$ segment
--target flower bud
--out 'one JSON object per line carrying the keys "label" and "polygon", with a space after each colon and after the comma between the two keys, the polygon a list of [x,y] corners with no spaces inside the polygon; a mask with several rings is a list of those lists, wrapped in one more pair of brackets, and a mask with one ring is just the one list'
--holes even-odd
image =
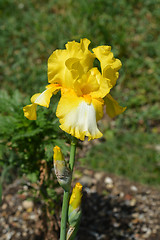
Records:
{"label": "flower bud", "polygon": [[72,206],[73,210],[74,209],[80,208],[82,195],[82,185],[78,182],[73,189],[72,194],[70,198],[69,206]]}
{"label": "flower bud", "polygon": [[80,219],[81,214],[81,210],[80,206],[81,207],[82,191],[82,185],[80,183],[76,183],[75,187],[73,189],[69,204],[68,217],[68,221],[71,226],[74,227],[77,225]]}
{"label": "flower bud", "polygon": [[71,179],[71,172],[69,168],[68,168],[65,160],[60,148],[57,146],[55,146],[53,150],[54,152],[53,159],[54,157],[54,167],[55,173],[59,183],[63,188],[65,191],[69,191],[70,187]]}

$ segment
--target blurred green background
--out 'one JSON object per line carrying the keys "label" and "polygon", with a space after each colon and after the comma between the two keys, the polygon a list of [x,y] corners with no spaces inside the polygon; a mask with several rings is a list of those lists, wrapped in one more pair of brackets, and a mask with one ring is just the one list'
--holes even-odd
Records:
{"label": "blurred green background", "polygon": [[47,59],[56,48],[64,48],[64,44],[72,40],[78,41],[85,37],[91,40],[90,49],[99,45],[111,45],[114,55],[121,60],[123,64],[117,86],[112,90],[112,94],[122,106],[127,106],[127,110],[123,114],[112,120],[106,117],[98,124],[104,135],[103,139],[88,152],[84,158],[80,160],[81,164],[91,168],[102,169],[144,183],[156,185],[160,183],[160,59],[160,16],[159,12],[160,0],[120,0],[83,0],[79,1],[67,0],[0,0],[0,44],[1,48],[0,73],[1,88],[0,93],[0,161],[1,173],[9,169],[9,179],[13,178],[14,174],[24,172],[36,179],[39,175],[39,168],[41,160],[46,159],[49,170],[52,165],[52,147],[56,144],[63,148],[64,154],[68,151],[63,134],[58,127],[58,120],[55,115],[56,99],[53,98],[49,109],[38,108],[38,121],[29,121],[23,115],[22,107],[30,102],[30,98],[34,93],[42,91],[47,83]]}

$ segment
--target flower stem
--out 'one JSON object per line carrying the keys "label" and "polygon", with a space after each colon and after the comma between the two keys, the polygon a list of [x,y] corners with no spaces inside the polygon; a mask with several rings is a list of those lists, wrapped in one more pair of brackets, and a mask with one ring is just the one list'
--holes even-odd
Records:
{"label": "flower stem", "polygon": [[[68,191],[64,191],[63,201],[62,208],[61,224],[60,239],[61,240],[66,240],[67,221],[68,219],[68,210],[70,195],[70,188]],[[74,141],[72,141],[71,144],[70,156],[69,167],[71,170],[72,173],[73,171],[75,159],[76,147],[76,142]]]}
{"label": "flower stem", "polygon": [[70,156],[69,167],[73,173],[74,164],[75,160],[76,146],[76,141],[72,141],[71,144]]}

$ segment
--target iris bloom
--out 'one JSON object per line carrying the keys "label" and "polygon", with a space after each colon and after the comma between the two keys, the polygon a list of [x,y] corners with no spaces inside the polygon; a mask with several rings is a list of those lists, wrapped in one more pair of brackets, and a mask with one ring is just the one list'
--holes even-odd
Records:
{"label": "iris bloom", "polygon": [[[87,136],[89,140],[101,137],[103,134],[98,130],[97,121],[101,119],[103,115],[103,107],[105,104],[107,113],[111,118],[123,112],[125,108],[120,106],[112,97],[110,93],[111,88],[115,85],[119,75],[118,71],[121,67],[121,63],[120,60],[114,58],[113,54],[110,46],[100,46],[92,49],[93,52],[89,51],[88,47],[91,42],[87,39],[81,39],[80,43],[74,41],[66,43],[66,49],[62,50],[57,50],[53,52],[48,61],[48,79],[49,85],[46,86],[46,90],[41,93],[38,93],[32,96],[31,100],[31,104],[24,107],[24,115],[31,120],[36,120],[36,111],[37,105],[40,105],[49,108],[50,98],[60,90],[61,92],[61,97],[57,109],[56,114],[60,122],[60,128],[66,132],[79,139],[84,140],[85,136]],[[101,71],[98,70],[98,68],[93,66],[95,58],[99,59]]]}

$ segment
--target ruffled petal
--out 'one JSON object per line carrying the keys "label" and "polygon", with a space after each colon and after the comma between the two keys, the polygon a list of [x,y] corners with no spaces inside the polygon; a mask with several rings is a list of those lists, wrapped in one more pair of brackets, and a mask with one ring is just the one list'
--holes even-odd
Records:
{"label": "ruffled petal", "polygon": [[82,38],[80,42],[81,48],[84,54],[84,58],[81,61],[82,64],[84,68],[84,72],[86,73],[87,71],[93,67],[93,62],[95,58],[95,54],[91,53],[88,49],[89,43],[90,45],[90,40],[89,40],[85,38],[83,40]]}
{"label": "ruffled petal", "polygon": [[127,107],[124,107],[120,106],[116,100],[109,94],[104,98],[104,100],[106,107],[106,112],[109,116],[110,117],[112,118],[115,117],[115,116],[120,114],[124,112],[126,108]]}
{"label": "ruffled petal", "polygon": [[36,113],[37,105],[33,103],[33,104],[28,105],[24,107],[23,108],[24,116],[30,120],[36,120],[37,118]]}
{"label": "ruffled petal", "polygon": [[109,92],[112,86],[110,83],[111,82],[107,79],[102,77],[101,73],[99,72],[97,68],[92,68],[92,69],[82,76],[82,78],[74,82],[74,89],[78,96],[82,96],[88,94],[89,94],[94,98],[102,98],[106,96]]}
{"label": "ruffled petal", "polygon": [[48,60],[48,79],[49,83],[58,83],[62,85],[62,87],[69,88],[73,88],[73,82],[78,78],[79,78],[85,73],[92,67],[94,58],[95,58],[95,55],[88,50],[88,46],[90,42],[90,41],[86,39],[82,39],[80,43],[74,41],[66,43],[66,49],[62,50],[57,50],[52,53]]}
{"label": "ruffled petal", "polygon": [[69,52],[66,50],[57,50],[52,53],[53,54],[49,57],[48,62],[48,82],[51,83],[59,83],[61,86],[66,87],[72,87],[73,82],[74,80],[70,71],[67,67],[65,63],[71,56],[70,57],[70,52]]}
{"label": "ruffled petal", "polygon": [[119,76],[118,70],[120,69],[122,65],[120,60],[115,58],[114,57],[112,52],[111,51],[111,47],[109,46],[100,46],[98,47],[93,49],[93,51],[95,54],[96,58],[100,61],[102,73],[102,76],[108,79],[110,79],[112,86],[113,87],[116,83],[117,80]]}
{"label": "ruffled petal", "polygon": [[96,100],[96,99],[91,102],[91,104],[88,104],[83,97],[79,97],[73,92],[75,91],[69,91],[65,93],[64,93],[61,98],[58,105],[56,114],[59,119],[60,123],[61,123],[60,128],[66,132],[77,138],[81,140],[84,140],[85,136],[88,136],[88,140],[89,140],[102,137],[102,133],[99,131],[96,120],[103,116],[103,105],[102,101]]}

